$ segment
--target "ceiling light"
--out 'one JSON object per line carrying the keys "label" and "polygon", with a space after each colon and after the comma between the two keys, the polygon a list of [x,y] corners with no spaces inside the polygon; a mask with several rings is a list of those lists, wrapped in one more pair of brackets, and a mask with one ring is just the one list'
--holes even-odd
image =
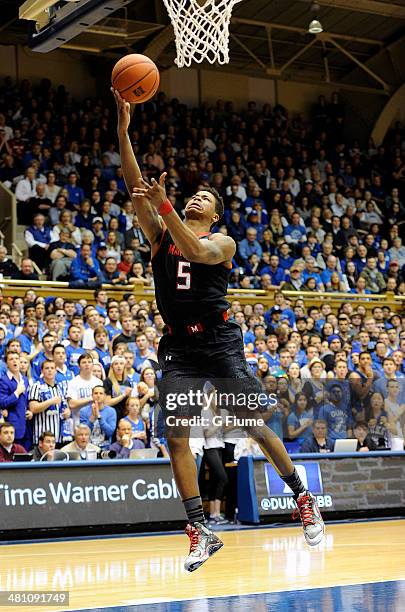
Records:
{"label": "ceiling light", "polygon": [[323,32],[323,28],[319,20],[313,20],[309,25],[308,31],[312,34],[318,34],[322,32]]}

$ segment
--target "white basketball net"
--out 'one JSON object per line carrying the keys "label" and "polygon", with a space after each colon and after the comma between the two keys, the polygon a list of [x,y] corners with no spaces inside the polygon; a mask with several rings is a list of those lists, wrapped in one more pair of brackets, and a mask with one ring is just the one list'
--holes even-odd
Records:
{"label": "white basketball net", "polygon": [[242,0],[207,0],[203,3],[196,0],[163,0],[169,14],[174,29],[177,55],[175,62],[178,67],[190,66],[193,61],[199,63],[206,60],[212,64],[216,62],[223,64],[229,63],[229,52],[228,48],[229,38],[229,25],[234,5]]}

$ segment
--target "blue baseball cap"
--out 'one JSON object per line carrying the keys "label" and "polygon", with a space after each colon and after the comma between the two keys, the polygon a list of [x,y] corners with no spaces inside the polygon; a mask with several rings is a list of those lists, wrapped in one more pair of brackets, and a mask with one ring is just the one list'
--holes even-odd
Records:
{"label": "blue baseball cap", "polygon": [[329,347],[330,345],[334,340],[338,340],[341,341],[341,338],[336,334],[331,334],[327,339]]}

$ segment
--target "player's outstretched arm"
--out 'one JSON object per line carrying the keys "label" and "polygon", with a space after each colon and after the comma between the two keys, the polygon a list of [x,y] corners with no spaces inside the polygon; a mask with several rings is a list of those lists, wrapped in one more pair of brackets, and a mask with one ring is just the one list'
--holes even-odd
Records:
{"label": "player's outstretched arm", "polygon": [[[131,144],[128,133],[128,129],[130,122],[130,104],[121,97],[118,91],[111,88],[113,94],[116,102],[118,119],[117,130],[118,135],[121,161],[125,183],[129,194],[132,194],[133,190],[141,185],[142,179],[142,175]],[[138,218],[140,225],[151,245],[158,243],[163,230],[161,221],[155,207],[153,207],[147,198],[133,199],[136,214]]]}
{"label": "player's outstretched arm", "polygon": [[[213,265],[221,263],[231,262],[236,250],[236,245],[233,239],[222,234],[214,234],[207,240],[201,241],[182,221],[175,210],[164,215],[164,222],[168,229],[176,245],[188,261]],[[157,211],[166,199],[166,194],[164,185],[166,173],[160,175],[159,184],[154,178],[151,185],[142,179],[142,187],[136,187],[132,193],[134,201],[140,198],[147,198]]]}

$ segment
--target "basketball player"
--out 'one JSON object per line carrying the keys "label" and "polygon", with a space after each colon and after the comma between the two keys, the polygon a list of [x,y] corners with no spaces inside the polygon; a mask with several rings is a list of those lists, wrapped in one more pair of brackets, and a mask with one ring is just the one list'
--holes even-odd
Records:
{"label": "basketball player", "polygon": [[[212,187],[199,191],[186,203],[184,223],[167,200],[164,184],[166,173],[162,174],[158,183],[154,178],[150,184],[143,180],[129,139],[130,105],[124,101],[116,90],[112,90],[117,104],[120,152],[124,178],[142,228],[151,245],[156,297],[159,310],[169,330],[161,339],[159,347],[159,360],[163,372],[162,379],[163,387],[176,390],[192,378],[204,380],[231,379],[235,386],[242,384],[246,394],[262,392],[259,381],[253,377],[245,358],[241,330],[237,323],[227,320],[228,303],[226,299],[229,272],[236,247],[233,239],[220,233],[211,234],[210,229],[223,216],[223,201]],[[196,463],[190,450],[188,438],[189,428],[169,427],[166,431],[173,473],[188,519],[186,532],[190,539],[190,551],[185,563],[185,569],[191,572],[195,570],[224,544],[206,525],[197,480]],[[286,484],[292,489],[297,506],[295,513],[300,517],[307,543],[311,546],[317,545],[323,538],[324,524],[314,497],[303,485],[282,442],[266,425],[247,428],[247,433],[253,437]],[[165,401],[160,403],[165,414]]]}

